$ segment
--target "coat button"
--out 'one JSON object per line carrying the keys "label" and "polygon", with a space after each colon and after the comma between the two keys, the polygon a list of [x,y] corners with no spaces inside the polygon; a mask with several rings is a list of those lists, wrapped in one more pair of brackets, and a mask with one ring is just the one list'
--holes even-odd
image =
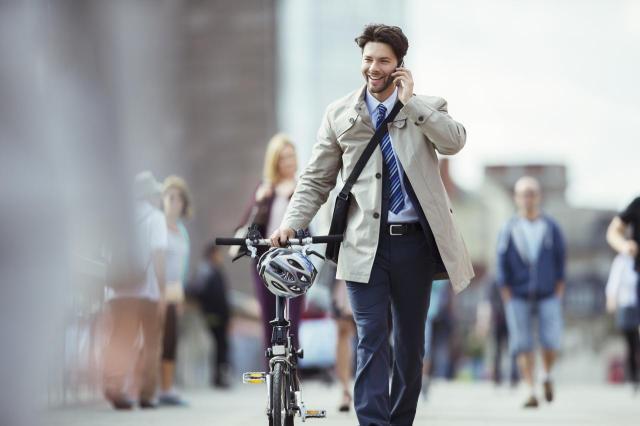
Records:
{"label": "coat button", "polygon": [[349,119],[349,121],[352,125],[355,121],[355,120],[353,117]]}
{"label": "coat button", "polygon": [[379,213],[375,212],[373,215],[374,218],[377,219],[380,217]]}
{"label": "coat button", "polygon": [[423,117],[422,115],[418,117],[418,121],[421,122],[425,121],[424,120],[424,115]]}
{"label": "coat button", "polygon": [[377,178],[375,179],[380,179],[382,177],[381,173],[376,173],[375,177]]}

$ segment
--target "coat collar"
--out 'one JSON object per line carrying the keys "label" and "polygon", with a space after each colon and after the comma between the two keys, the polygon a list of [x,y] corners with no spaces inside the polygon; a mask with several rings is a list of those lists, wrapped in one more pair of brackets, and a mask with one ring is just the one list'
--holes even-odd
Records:
{"label": "coat collar", "polygon": [[362,117],[362,122],[372,129],[374,128],[371,117],[369,114],[365,99],[366,89],[366,84],[360,87],[360,89],[354,92],[354,96],[352,98],[352,103],[354,107],[355,112]]}
{"label": "coat collar", "polygon": [[[365,98],[366,92],[366,84],[363,84],[358,90],[354,91],[349,101],[350,104],[353,105],[353,109],[355,113],[361,116],[363,123],[372,128],[374,127],[370,114],[369,114]],[[404,108],[399,111],[394,120],[394,122],[404,120],[407,118]]]}

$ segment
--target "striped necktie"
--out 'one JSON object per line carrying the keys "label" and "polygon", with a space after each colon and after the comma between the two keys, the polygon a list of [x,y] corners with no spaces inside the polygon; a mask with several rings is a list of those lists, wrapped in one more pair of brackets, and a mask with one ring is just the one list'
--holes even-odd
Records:
{"label": "striped necktie", "polygon": [[[386,131],[380,142],[382,152],[389,174],[391,185],[391,193],[389,210],[395,214],[398,214],[404,207],[404,197],[401,186],[401,179],[395,155],[393,149],[388,131]],[[380,126],[385,119],[387,110],[383,104],[379,104],[377,108],[377,112],[376,129]]]}

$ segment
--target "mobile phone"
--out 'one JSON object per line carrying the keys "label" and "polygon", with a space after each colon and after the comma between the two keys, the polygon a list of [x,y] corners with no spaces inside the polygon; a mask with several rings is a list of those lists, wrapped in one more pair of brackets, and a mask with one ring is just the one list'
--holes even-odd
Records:
{"label": "mobile phone", "polygon": [[[402,81],[398,81],[397,83],[396,81],[396,86],[399,87],[404,87],[404,85]],[[402,60],[399,64],[396,70],[400,67],[404,67],[404,60]]]}

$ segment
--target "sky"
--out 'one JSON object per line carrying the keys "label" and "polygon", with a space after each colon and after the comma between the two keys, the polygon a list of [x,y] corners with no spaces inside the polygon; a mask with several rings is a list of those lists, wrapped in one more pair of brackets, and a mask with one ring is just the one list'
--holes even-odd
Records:
{"label": "sky", "polygon": [[577,206],[620,209],[640,193],[640,84],[640,1],[570,1],[456,0],[444,2],[407,0],[407,35],[411,44],[405,63],[413,72],[416,93],[442,96],[448,100],[450,114],[465,125],[468,133],[467,147],[453,159],[452,172],[457,182],[467,189],[477,188],[482,180],[483,167],[488,164],[516,163],[565,163],[568,168],[569,186],[567,195],[571,203]]}

